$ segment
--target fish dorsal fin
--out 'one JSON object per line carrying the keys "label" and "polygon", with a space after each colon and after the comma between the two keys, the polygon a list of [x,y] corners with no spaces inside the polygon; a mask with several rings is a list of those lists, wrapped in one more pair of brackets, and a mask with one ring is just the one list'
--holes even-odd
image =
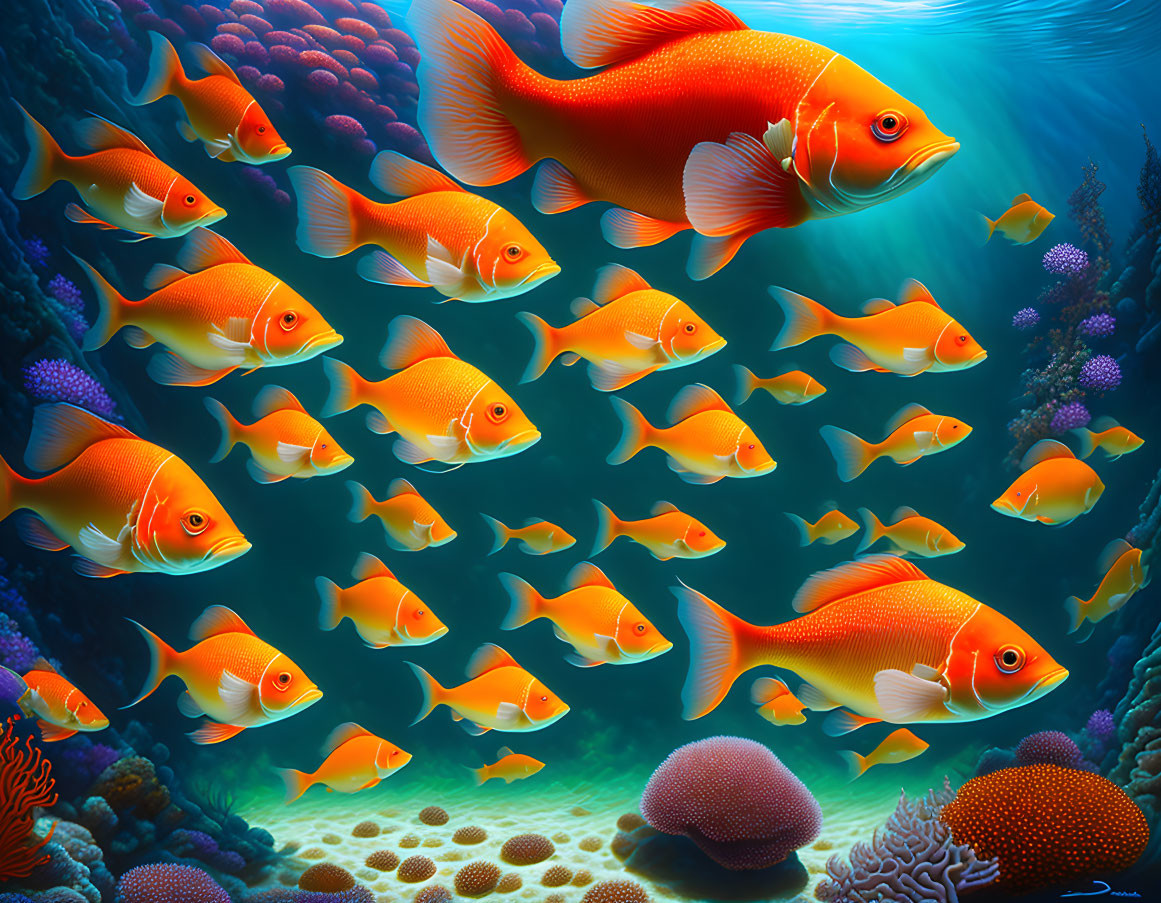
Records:
{"label": "fish dorsal fin", "polygon": [[671,424],[676,424],[697,414],[713,410],[719,410],[732,413],[732,409],[713,389],[703,384],[692,384],[681,389],[673,399],[667,411],[667,418]]}
{"label": "fish dorsal fin", "polygon": [[463,192],[463,188],[449,177],[435,169],[394,151],[381,151],[374,159],[371,166],[369,177],[373,184],[386,194],[399,197],[410,197],[438,191],[452,191]]}
{"label": "fish dorsal fin", "polygon": [[881,587],[902,582],[930,579],[914,565],[894,555],[880,554],[845,563],[813,575],[802,586],[793,598],[792,605],[795,610],[803,613],[812,611],[830,603]]}
{"label": "fish dorsal fin", "polygon": [[1064,444],[1056,440],[1048,439],[1043,439],[1034,444],[1025,454],[1020,463],[1020,471],[1026,471],[1038,464],[1054,458],[1075,458],[1073,451]]}
{"label": "fish dorsal fin", "polygon": [[1016,206],[1022,203],[1034,201],[1028,193],[1021,193],[1014,197],[1010,206]]}
{"label": "fish dorsal fin", "polygon": [[253,412],[255,417],[262,418],[278,411],[289,410],[307,414],[306,410],[293,393],[283,387],[276,385],[268,385],[261,390],[253,402]]}
{"label": "fish dorsal fin", "polygon": [[650,285],[636,271],[618,264],[609,264],[599,269],[593,291],[593,301],[598,305],[604,305],[632,292],[652,289]]}
{"label": "fish dorsal fin", "polygon": [[736,15],[708,0],[687,0],[660,8],[626,0],[571,0],[561,18],[561,43],[565,56],[580,68],[594,68],[628,60],[643,55],[668,42],[694,33],[746,30],[747,26]]}
{"label": "fish dorsal fin", "polygon": [[411,494],[420,495],[410,482],[403,478],[396,478],[388,485],[388,498],[394,498],[403,495]]}
{"label": "fish dorsal fin", "polygon": [[55,674],[59,676],[57,669],[43,657],[38,657],[32,664],[29,669],[30,672],[36,672],[36,671]]}
{"label": "fish dorsal fin", "polygon": [[93,151],[121,148],[136,150],[152,157],[156,156],[141,139],[126,129],[96,115],[92,115],[79,123],[76,130],[76,136],[78,141]]}
{"label": "fish dorsal fin", "polygon": [[30,436],[24,459],[27,467],[40,472],[54,470],[76,459],[85,449],[103,440],[117,438],[139,439],[136,435],[124,427],[111,423],[84,409],[68,403],[62,402],[38,406],[34,412]]}
{"label": "fish dorsal fin", "polygon": [[380,356],[380,362],[386,369],[399,370],[406,368],[426,359],[442,357],[457,358],[440,334],[433,328],[421,320],[407,315],[402,315],[394,318],[389,325],[387,339]]}
{"label": "fish dorsal fin", "polygon": [[191,232],[180,250],[177,259],[180,266],[190,272],[196,272],[227,263],[238,263],[251,264],[251,261],[230,242],[219,234],[203,227],[198,227]]}
{"label": "fish dorsal fin", "polygon": [[365,736],[374,736],[371,732],[355,722],[347,722],[337,726],[328,736],[322,745],[322,754],[327,757],[342,745],[356,737]]}
{"label": "fish dorsal fin", "polygon": [[497,751],[497,758],[502,759],[506,757],[514,755],[513,751],[510,747],[506,746],[501,746]]}
{"label": "fish dorsal fin", "polygon": [[940,309],[940,306],[926,287],[916,279],[909,279],[904,282],[900,291],[899,300],[899,305],[918,302],[928,303]]}
{"label": "fish dorsal fin", "polygon": [[364,551],[358,557],[352,569],[352,577],[360,581],[378,577],[387,577],[395,579],[393,572],[378,558]]}
{"label": "fish dorsal fin", "polygon": [[576,297],[570,304],[570,312],[575,318],[580,319],[600,309],[600,305],[591,299],[584,297]]}
{"label": "fish dorsal fin", "polygon": [[1089,429],[1094,432],[1102,432],[1106,430],[1115,428],[1120,426],[1119,422],[1114,418],[1108,415],[1104,415],[1093,420],[1089,425]]}
{"label": "fish dorsal fin", "polygon": [[915,517],[919,516],[918,512],[910,506],[899,506],[894,512],[892,516],[892,522],[897,523],[907,518]]}
{"label": "fish dorsal fin", "polygon": [[1102,576],[1108,572],[1120,557],[1134,548],[1130,543],[1123,539],[1118,538],[1111,541],[1102,551],[1098,559],[1098,573]]}
{"label": "fish dorsal fin", "polygon": [[520,667],[514,658],[500,646],[493,644],[484,644],[475,651],[469,661],[466,668],[466,674],[469,679],[474,679],[490,671],[504,667]]}
{"label": "fish dorsal fin", "polygon": [[861,311],[866,315],[872,315],[884,312],[896,308],[895,303],[885,298],[872,298],[865,302],[861,307]]}
{"label": "fish dorsal fin", "polygon": [[256,636],[253,632],[237,613],[224,605],[211,605],[194,621],[190,628],[189,637],[193,642],[199,642],[212,637],[224,634],[241,633]]}
{"label": "fish dorsal fin", "polygon": [[908,422],[918,417],[929,415],[933,412],[924,406],[917,403],[909,403],[898,410],[887,422],[886,429],[888,434],[892,433]]}
{"label": "fish dorsal fin", "polygon": [[145,276],[143,283],[146,289],[152,292],[160,290],[185,278],[189,275],[185,270],[165,263],[157,263],[152,266]]}
{"label": "fish dorsal fin", "polygon": [[572,590],[587,586],[598,586],[615,589],[612,583],[601,569],[589,562],[582,561],[576,565],[569,571],[565,581],[567,589]]}
{"label": "fish dorsal fin", "polygon": [[241,83],[235,71],[211,49],[202,43],[191,43],[188,47],[189,51],[203,71],[210,75],[222,76],[240,85]]}
{"label": "fish dorsal fin", "polygon": [[650,510],[651,516],[658,516],[669,513],[679,513],[677,506],[670,502],[662,500],[655,503]]}
{"label": "fish dorsal fin", "polygon": [[548,522],[541,518],[535,516],[531,516],[524,519],[522,525],[524,527],[528,527],[540,524],[544,524],[547,526],[551,526]]}

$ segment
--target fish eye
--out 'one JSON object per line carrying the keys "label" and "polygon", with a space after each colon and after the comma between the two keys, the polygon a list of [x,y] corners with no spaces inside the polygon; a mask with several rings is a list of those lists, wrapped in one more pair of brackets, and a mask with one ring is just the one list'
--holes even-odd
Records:
{"label": "fish eye", "polygon": [[684,327],[684,331],[688,334],[692,334],[696,332],[696,324],[692,323],[687,323]]}
{"label": "fish eye", "polygon": [[280,325],[285,331],[289,331],[295,327],[298,321],[298,314],[293,311],[286,311],[281,316],[279,320]]}
{"label": "fish eye", "polygon": [[756,445],[751,443],[751,444],[748,445],[748,449],[752,450],[755,449]]}
{"label": "fish eye", "polygon": [[276,678],[276,683],[280,689],[285,689],[291,682],[292,676],[288,671],[283,671],[278,674]]}
{"label": "fish eye", "polygon": [[209,521],[206,515],[198,511],[191,511],[182,517],[181,524],[186,533],[191,536],[196,536],[204,532],[208,525]]}
{"label": "fish eye", "polygon": [[635,625],[634,630],[639,634],[643,634],[646,630],[646,625],[643,623],[639,623]]}
{"label": "fish eye", "polygon": [[267,128],[263,125],[259,125],[257,128],[257,133],[260,134],[264,134]]}
{"label": "fish eye", "polygon": [[549,701],[548,700],[548,696],[547,695],[543,695],[540,697],[540,701],[545,702]]}
{"label": "fish eye", "polygon": [[494,403],[487,408],[487,416],[492,422],[497,424],[501,423],[507,418],[509,411],[505,403]]}
{"label": "fish eye", "polygon": [[191,194],[184,197],[184,202],[186,206],[193,207],[196,202],[196,197]]}
{"label": "fish eye", "polygon": [[422,609],[417,609],[414,613],[414,617],[418,619],[424,617],[426,612]]}
{"label": "fish eye", "polygon": [[1024,650],[1017,645],[1007,645],[999,649],[995,656],[995,663],[999,670],[1008,674],[1014,673],[1024,666],[1026,658]]}
{"label": "fish eye", "polygon": [[704,531],[699,531],[698,536],[701,537],[705,537],[706,535],[706,531],[702,530]]}
{"label": "fish eye", "polygon": [[524,252],[521,246],[517,244],[510,244],[504,248],[504,254],[507,260],[511,262],[518,260],[522,257]]}
{"label": "fish eye", "polygon": [[907,128],[907,119],[903,114],[889,109],[879,114],[872,123],[871,129],[876,138],[884,142],[891,142],[897,140]]}
{"label": "fish eye", "polygon": [[968,336],[964,334],[960,334],[956,340],[957,344],[962,345],[966,344],[967,340],[968,340]]}
{"label": "fish eye", "polygon": [[327,448],[327,444],[326,443],[322,443],[320,447],[321,450],[325,450]]}
{"label": "fish eye", "polygon": [[952,429],[958,429],[958,424],[952,424]]}
{"label": "fish eye", "polygon": [[1016,493],[1016,497],[1018,497],[1018,498],[1022,496],[1022,492],[1021,491],[1017,491]]}

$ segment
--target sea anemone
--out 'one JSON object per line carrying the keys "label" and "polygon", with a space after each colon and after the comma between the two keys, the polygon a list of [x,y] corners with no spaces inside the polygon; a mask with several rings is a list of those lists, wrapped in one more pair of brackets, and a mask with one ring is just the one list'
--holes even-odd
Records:
{"label": "sea anemone", "polygon": [[1121,371],[1115,359],[1109,355],[1094,355],[1082,365],[1078,378],[1079,384],[1086,388],[1102,391],[1110,391],[1117,388],[1121,381]]}
{"label": "sea anemone", "polygon": [[523,880],[520,875],[513,873],[506,873],[501,876],[498,882],[495,889],[497,893],[510,893],[520,889],[523,885]]}
{"label": "sea anemone", "polygon": [[110,417],[115,416],[115,405],[103,387],[93,377],[76,365],[64,359],[42,359],[24,368],[24,383],[26,392],[36,400],[50,402],[67,402],[87,409],[101,416]]}
{"label": "sea anemone", "polygon": [[1087,337],[1108,337],[1114,334],[1116,325],[1116,319],[1111,313],[1101,312],[1090,316],[1082,320],[1077,327],[1077,333]]}
{"label": "sea anemone", "polygon": [[1055,275],[1076,275],[1085,271],[1089,264],[1087,253],[1073,245],[1068,243],[1059,243],[1050,248],[1043,257],[1043,266],[1046,271]]}
{"label": "sea anemone", "polygon": [[424,888],[417,892],[413,899],[413,903],[450,903],[453,898],[451,891],[444,887],[439,885],[433,885]]}
{"label": "sea anemone", "polygon": [[532,865],[543,861],[555,854],[555,848],[552,842],[548,837],[538,834],[521,834],[508,839],[503,845],[500,852],[500,857],[504,862],[514,865]]}
{"label": "sea anemone", "polygon": [[1012,324],[1017,330],[1024,331],[1034,328],[1039,323],[1040,319],[1039,313],[1033,308],[1029,307],[1025,307],[1017,311],[1014,315],[1012,320]]}
{"label": "sea anemone", "polygon": [[1106,709],[1100,709],[1093,712],[1087,721],[1085,729],[1090,738],[1100,741],[1109,740],[1116,732],[1116,723],[1112,712]]}
{"label": "sea anemone", "polygon": [[1061,407],[1054,413],[1050,422],[1050,428],[1054,433],[1062,434],[1070,430],[1086,426],[1091,421],[1091,415],[1086,406],[1080,402],[1072,402]]}

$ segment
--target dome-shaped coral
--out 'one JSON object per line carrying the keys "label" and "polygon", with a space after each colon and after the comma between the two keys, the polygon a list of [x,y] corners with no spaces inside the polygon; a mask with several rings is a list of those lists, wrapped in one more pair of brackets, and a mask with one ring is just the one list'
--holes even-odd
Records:
{"label": "dome-shaped coral", "polygon": [[468,897],[476,897],[488,894],[495,888],[501,876],[501,871],[496,865],[490,862],[480,860],[471,862],[460,868],[456,873],[454,880],[455,890],[458,895]]}
{"label": "dome-shaped coral", "polygon": [[582,851],[589,852],[594,852],[600,850],[603,845],[602,838],[595,836],[586,836],[579,841],[578,846]]}
{"label": "dome-shaped coral", "polygon": [[199,868],[167,863],[154,863],[133,868],[122,876],[118,884],[118,891],[124,903],[230,903],[229,894],[212,879],[209,874]]}
{"label": "dome-shaped coral", "polygon": [[579,869],[574,873],[570,883],[572,886],[581,887],[587,886],[593,882],[594,877],[590,871],[586,869]]}
{"label": "dome-shaped coral", "polygon": [[399,864],[399,856],[391,850],[379,850],[370,854],[365,860],[365,865],[369,868],[384,872],[394,870]]}
{"label": "dome-shaped coral", "polygon": [[449,903],[453,898],[451,891],[444,887],[439,885],[433,885],[422,889],[417,893],[413,899],[413,903]]}
{"label": "dome-shaped coral", "polygon": [[410,833],[400,838],[399,843],[399,847],[407,849],[414,848],[419,846],[421,842],[420,838],[416,835]]}
{"label": "dome-shaped coral", "polygon": [[650,897],[642,886],[636,882],[625,880],[604,880],[594,885],[587,890],[582,899],[582,903],[650,903]]}
{"label": "dome-shaped coral", "polygon": [[446,824],[449,819],[448,813],[442,808],[438,806],[428,806],[421,810],[418,815],[419,820],[425,825],[434,826],[438,826]]}
{"label": "dome-shaped coral", "polygon": [[323,862],[312,866],[302,873],[297,884],[301,890],[329,893],[335,893],[351,889],[356,883],[354,877],[345,869],[333,863]]}
{"label": "dome-shaped coral", "polygon": [[403,860],[396,873],[398,880],[408,883],[417,883],[427,880],[435,874],[437,869],[433,860],[426,856],[416,855]]}
{"label": "dome-shaped coral", "polygon": [[521,834],[508,839],[503,845],[500,852],[501,859],[505,862],[514,865],[532,865],[546,860],[555,853],[555,848],[551,840],[544,835],[536,834]]}
{"label": "dome-shaped coral", "polygon": [[513,873],[506,873],[501,876],[494,890],[498,893],[510,893],[520,889],[523,885],[523,881],[520,875]]}
{"label": "dome-shaped coral", "polygon": [[563,865],[553,865],[547,869],[542,877],[541,884],[547,887],[559,887],[568,884],[572,879],[573,875],[572,870]]}
{"label": "dome-shaped coral", "polygon": [[471,845],[478,844],[484,842],[487,838],[487,833],[482,827],[474,825],[460,827],[454,833],[452,839],[456,844]]}
{"label": "dome-shaped coral", "polygon": [[619,830],[626,832],[630,832],[646,823],[645,819],[639,814],[635,813],[625,813],[618,818],[616,825]]}
{"label": "dome-shaped coral", "polygon": [[1027,736],[1018,744],[1015,753],[1015,765],[1020,766],[1039,764],[1050,764],[1068,768],[1079,768],[1083,762],[1083,755],[1075,742],[1061,731],[1041,731]]}
{"label": "dome-shaped coral", "polygon": [[372,838],[378,836],[381,831],[380,827],[376,822],[370,821],[364,821],[355,825],[351,832],[353,837],[360,838]]}

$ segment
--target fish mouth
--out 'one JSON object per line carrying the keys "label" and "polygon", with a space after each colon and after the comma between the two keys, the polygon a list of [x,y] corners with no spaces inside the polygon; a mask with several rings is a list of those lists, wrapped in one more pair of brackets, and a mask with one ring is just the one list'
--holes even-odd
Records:
{"label": "fish mouth", "polygon": [[1018,516],[1019,513],[1012,503],[1001,497],[992,502],[990,508],[1000,513],[1014,516]]}
{"label": "fish mouth", "polygon": [[266,158],[271,161],[283,159],[291,154],[291,148],[285,144],[281,144],[270,150]]}
{"label": "fish mouth", "polygon": [[353,464],[354,460],[353,456],[344,453],[342,456],[338,457],[327,467],[319,469],[320,474],[329,475],[340,472]]}
{"label": "fish mouth", "polygon": [[449,629],[445,624],[422,639],[412,638],[417,640],[416,645],[421,645],[433,642],[441,638],[449,632]]}
{"label": "fish mouth", "polygon": [[966,367],[973,367],[987,358],[987,350],[982,350],[974,356],[967,362]]}
{"label": "fish mouth", "polygon": [[553,261],[538,265],[526,278],[525,285],[537,284],[546,280],[558,274],[562,271],[560,266]]}
{"label": "fish mouth", "polygon": [[300,349],[298,355],[314,355],[331,349],[337,346],[343,342],[344,338],[333,329],[328,332],[317,335],[308,340]]}
{"label": "fish mouth", "polygon": [[777,465],[776,461],[771,460],[761,464],[752,469],[747,469],[739,463],[739,467],[742,471],[744,476],[749,477],[757,477],[771,472],[776,469]]}
{"label": "fish mouth", "polygon": [[207,552],[202,560],[202,564],[210,563],[210,567],[215,567],[233,560],[246,553],[252,548],[252,544],[241,534],[226,537],[214,544]]}
{"label": "fish mouth", "polygon": [[286,712],[298,712],[312,705],[318,701],[323,697],[323,693],[316,686],[306,691],[288,706]]}
{"label": "fish mouth", "polygon": [[658,656],[672,649],[674,644],[670,641],[666,640],[653,646],[646,654],[646,657],[651,658]]}
{"label": "fish mouth", "polygon": [[540,441],[542,434],[536,429],[522,431],[506,439],[494,448],[489,457],[493,458],[513,455],[525,450]]}
{"label": "fish mouth", "polygon": [[212,210],[203,215],[195,224],[205,227],[224,219],[227,215],[227,211],[223,208],[219,206],[215,206]]}
{"label": "fish mouth", "polygon": [[1029,692],[1029,695],[1038,698],[1048,692],[1068,678],[1070,672],[1064,667],[1059,668],[1042,677],[1032,688]]}
{"label": "fish mouth", "polygon": [[726,346],[727,340],[720,336],[719,338],[703,347],[698,353],[697,358],[700,360],[710,356],[716,353]]}

